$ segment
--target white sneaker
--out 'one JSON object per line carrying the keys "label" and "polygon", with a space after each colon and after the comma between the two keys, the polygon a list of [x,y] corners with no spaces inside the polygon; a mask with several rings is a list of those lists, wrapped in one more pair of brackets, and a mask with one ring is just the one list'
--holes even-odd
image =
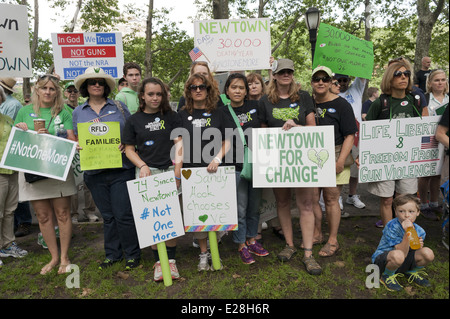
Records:
{"label": "white sneaker", "polygon": [[173,279],[179,279],[180,277],[180,275],[176,265],[176,260],[174,259],[169,259],[169,265],[171,273],[172,280]]}
{"label": "white sneaker", "polygon": [[342,212],[343,209],[343,205],[342,196],[340,196],[339,199],[339,205]]}
{"label": "white sneaker", "polygon": [[199,256],[200,261],[198,265],[198,271],[206,271],[210,270],[210,266],[209,261],[211,258],[211,257],[210,253],[206,252],[202,253]]}
{"label": "white sneaker", "polygon": [[160,261],[159,261],[155,263],[153,267],[154,269],[154,281],[157,282],[162,281],[163,279],[162,269],[161,268]]}
{"label": "white sneaker", "polygon": [[354,195],[351,197],[347,197],[346,203],[351,205],[355,206],[355,207],[360,209],[365,208],[365,204],[360,200],[359,195]]}

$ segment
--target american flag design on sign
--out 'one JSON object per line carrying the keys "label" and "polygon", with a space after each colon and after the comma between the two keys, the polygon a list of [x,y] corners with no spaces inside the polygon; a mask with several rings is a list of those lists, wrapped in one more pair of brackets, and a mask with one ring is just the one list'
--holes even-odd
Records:
{"label": "american flag design on sign", "polygon": [[427,149],[438,148],[438,143],[440,143],[436,140],[435,136],[423,136],[421,140],[421,149]]}
{"label": "american flag design on sign", "polygon": [[196,47],[190,51],[189,54],[190,57],[192,61],[196,61],[199,57],[203,55],[203,54],[199,48],[197,47]]}

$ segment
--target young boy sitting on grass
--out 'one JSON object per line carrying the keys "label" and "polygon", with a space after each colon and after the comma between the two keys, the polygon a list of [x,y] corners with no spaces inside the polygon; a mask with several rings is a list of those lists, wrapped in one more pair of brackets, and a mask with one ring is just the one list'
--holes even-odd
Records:
{"label": "young boy sitting on grass", "polygon": [[[396,197],[393,202],[396,217],[387,223],[383,231],[383,234],[377,249],[372,257],[372,262],[379,267],[381,275],[380,282],[390,291],[399,291],[404,288],[398,283],[397,277],[406,275],[410,283],[414,282],[416,284],[423,287],[430,287],[430,282],[422,276],[427,275],[422,269],[434,260],[434,254],[431,249],[423,246],[426,233],[423,228],[414,223],[420,212],[420,201],[416,196],[407,194]],[[409,240],[409,236],[405,229],[410,227],[414,227],[420,239],[420,249],[416,250],[410,249]]]}

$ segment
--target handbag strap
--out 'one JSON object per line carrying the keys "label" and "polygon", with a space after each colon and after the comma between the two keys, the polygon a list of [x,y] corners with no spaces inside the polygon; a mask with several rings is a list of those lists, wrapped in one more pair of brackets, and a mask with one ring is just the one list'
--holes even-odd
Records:
{"label": "handbag strap", "polygon": [[244,147],[246,147],[247,146],[245,136],[242,129],[240,122],[235,113],[233,109],[229,103],[227,105],[230,112],[235,122],[241,137]]}

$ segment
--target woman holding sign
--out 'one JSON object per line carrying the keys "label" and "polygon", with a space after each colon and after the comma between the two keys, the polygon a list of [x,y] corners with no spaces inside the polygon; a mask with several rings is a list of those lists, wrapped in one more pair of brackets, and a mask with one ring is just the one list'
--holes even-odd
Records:
{"label": "woman holding sign", "polygon": [[[333,73],[328,67],[320,66],[313,70],[311,81],[316,105],[317,125],[334,125],[336,153],[336,187],[330,187],[322,188],[329,230],[329,239],[319,252],[319,256],[324,257],[329,257],[335,255],[339,248],[337,237],[341,215],[341,211],[339,201],[342,185],[348,184],[350,177],[350,166],[353,162],[351,155],[351,151],[354,140],[355,134],[358,130],[355,119],[352,107],[344,98],[338,96],[330,91]],[[321,238],[320,226],[321,224],[321,211],[318,205],[320,190],[316,193],[315,210],[319,212],[316,216],[316,237]]]}
{"label": "woman holding sign", "polygon": [[[61,262],[57,273],[62,274],[70,271],[70,262],[68,254],[72,233],[71,210],[71,196],[77,193],[73,172],[70,170],[66,181],[47,178],[36,181],[30,179],[23,181],[23,187],[19,192],[19,200],[30,201],[36,214],[44,241],[51,255],[51,261],[42,268],[40,273],[44,275],[48,273]],[[45,75],[38,78],[31,98],[32,104],[27,105],[20,109],[15,120],[16,127],[25,130],[31,129],[36,131],[40,134],[49,134],[56,135],[56,130],[62,124],[67,131],[67,139],[75,140],[70,113],[64,109],[63,93],[59,85],[59,79],[52,75]],[[55,226],[59,226],[59,233],[61,254],[59,258],[57,238],[55,231]]]}
{"label": "woman holding sign", "polygon": [[[309,94],[305,91],[299,90],[294,78],[294,64],[292,60],[286,59],[281,59],[273,63],[273,77],[268,87],[267,94],[262,97],[259,102],[259,116],[262,127],[280,127],[284,130],[288,130],[293,127],[304,126],[315,126],[313,102]],[[302,238],[304,250],[304,256],[303,261],[309,274],[317,275],[321,273],[321,267],[315,260],[312,254],[314,225],[313,202],[314,192],[314,188],[295,188],[296,202],[300,215],[300,225],[302,233]],[[277,205],[277,212],[278,216],[286,242],[285,248],[278,254],[278,258],[282,261],[289,261],[296,252],[293,241],[293,233],[291,215],[290,209],[291,205],[291,189],[287,188],[274,188],[273,190]]]}
{"label": "woman holding sign", "polygon": [[[140,178],[149,176],[168,171],[175,171],[175,175],[177,187],[180,187],[180,180],[182,159],[178,157],[181,146],[181,138],[178,137],[172,140],[171,135],[172,130],[180,126],[180,122],[178,114],[171,109],[167,90],[163,82],[157,78],[146,78],[141,84],[138,94],[140,104],[137,112],[128,119],[125,125],[123,140],[125,147],[125,153],[128,158],[137,168],[137,177]],[[176,239],[171,239],[165,243],[167,251],[172,278],[177,280],[180,276],[176,266],[175,256],[176,252]],[[154,280],[159,281],[163,280],[159,256],[157,246],[153,245],[152,250],[156,260],[154,268]],[[175,166],[171,158],[171,151],[174,145],[178,151],[175,152]]]}
{"label": "woman holding sign", "polygon": [[[99,269],[104,269],[123,259],[125,254],[126,263],[125,268],[130,269],[138,266],[140,259],[140,249],[126,182],[135,178],[135,167],[122,153],[122,168],[103,168],[84,171],[84,180],[92,194],[95,203],[100,211],[104,221],[104,244],[106,259],[100,264]],[[120,135],[122,135],[126,120],[131,114],[123,103],[109,99],[108,95],[115,89],[115,80],[100,68],[88,67],[84,73],[76,78],[74,82],[81,95],[88,98],[86,102],[75,109],[73,113],[73,122],[76,136],[78,137],[80,132],[77,128],[78,123],[93,123],[120,122]],[[119,151],[124,153],[124,144],[119,144]],[[82,148],[78,148],[81,156]]]}

